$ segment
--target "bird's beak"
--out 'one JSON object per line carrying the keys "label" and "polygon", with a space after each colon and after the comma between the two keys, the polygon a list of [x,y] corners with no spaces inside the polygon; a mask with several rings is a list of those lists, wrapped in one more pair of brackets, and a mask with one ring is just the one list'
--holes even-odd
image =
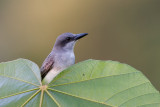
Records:
{"label": "bird's beak", "polygon": [[81,34],[76,34],[75,39],[76,40],[77,40],[89,34],[87,33],[79,33]]}

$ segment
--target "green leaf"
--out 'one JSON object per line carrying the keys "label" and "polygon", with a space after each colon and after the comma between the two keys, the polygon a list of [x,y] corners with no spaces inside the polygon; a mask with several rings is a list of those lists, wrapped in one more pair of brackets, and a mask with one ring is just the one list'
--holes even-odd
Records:
{"label": "green leaf", "polygon": [[0,107],[6,106],[4,107],[10,107],[14,105],[16,107],[17,107],[26,103],[27,103],[27,100],[31,98],[36,97],[36,95],[35,93],[39,91],[40,92],[39,88],[41,84],[41,79],[39,71],[39,67],[35,64],[32,62],[28,60],[23,59],[19,59],[17,60],[8,62],[0,64]]}
{"label": "green leaf", "polygon": [[0,64],[0,107],[9,107],[13,106],[13,105],[17,107],[21,106],[34,107],[52,107],[50,106],[57,107],[138,107],[160,107],[160,95],[158,91],[154,88],[150,82],[141,72],[126,64],[124,64],[114,61],[109,61],[89,60],[81,62],[70,67],[62,72],[47,86],[41,86],[40,70],[36,64],[28,60],[23,59],[19,59],[14,61],[3,63]]}

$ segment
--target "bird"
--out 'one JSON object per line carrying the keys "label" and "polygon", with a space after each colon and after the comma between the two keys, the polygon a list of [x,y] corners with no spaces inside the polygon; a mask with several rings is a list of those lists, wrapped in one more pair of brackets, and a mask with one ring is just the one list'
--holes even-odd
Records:
{"label": "bird", "polygon": [[74,64],[75,63],[75,59],[74,48],[76,42],[80,39],[89,34],[87,33],[81,33],[77,34],[69,33],[64,33],[59,36],[58,36],[54,45],[51,52],[50,53],[46,58],[42,64],[41,68],[40,68],[42,83],[47,84],[48,84],[61,72],[65,69]]}

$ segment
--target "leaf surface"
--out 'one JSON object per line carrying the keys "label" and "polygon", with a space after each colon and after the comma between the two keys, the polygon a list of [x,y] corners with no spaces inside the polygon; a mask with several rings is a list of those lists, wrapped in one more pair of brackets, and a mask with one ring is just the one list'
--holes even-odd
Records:
{"label": "leaf surface", "polygon": [[74,65],[70,67],[62,72],[47,86],[41,86],[41,81],[40,72],[38,66],[34,63],[28,60],[23,59],[19,59],[14,61],[3,63],[0,64],[0,107],[10,107],[13,105],[20,106],[33,107],[52,107],[50,106],[57,107],[160,107],[160,95],[158,91],[154,88],[150,82],[141,72],[126,64],[121,63],[114,61],[87,60]]}

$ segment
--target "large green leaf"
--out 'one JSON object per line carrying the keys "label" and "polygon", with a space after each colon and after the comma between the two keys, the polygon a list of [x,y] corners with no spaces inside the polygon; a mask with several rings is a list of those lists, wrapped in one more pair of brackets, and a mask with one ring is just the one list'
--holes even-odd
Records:
{"label": "large green leaf", "polygon": [[[2,106],[9,107],[17,107],[24,104],[28,103],[28,100],[33,99],[31,98],[37,97],[40,90],[39,88],[41,84],[41,79],[38,66],[32,62],[28,60],[23,59],[19,59],[17,60],[8,62],[0,64],[0,107],[4,107]],[[38,106],[38,103],[37,104]]]}
{"label": "large green leaf", "polygon": [[65,70],[61,73],[47,86],[41,86],[40,72],[38,66],[34,63],[28,60],[23,59],[19,59],[14,61],[3,63],[0,64],[0,107],[13,107],[13,105],[16,107],[22,106],[33,107],[37,107],[41,106],[46,107],[138,107],[160,107],[160,96],[159,92],[155,89],[147,78],[139,71],[128,65],[113,61],[108,61],[88,60],[74,65]]}

